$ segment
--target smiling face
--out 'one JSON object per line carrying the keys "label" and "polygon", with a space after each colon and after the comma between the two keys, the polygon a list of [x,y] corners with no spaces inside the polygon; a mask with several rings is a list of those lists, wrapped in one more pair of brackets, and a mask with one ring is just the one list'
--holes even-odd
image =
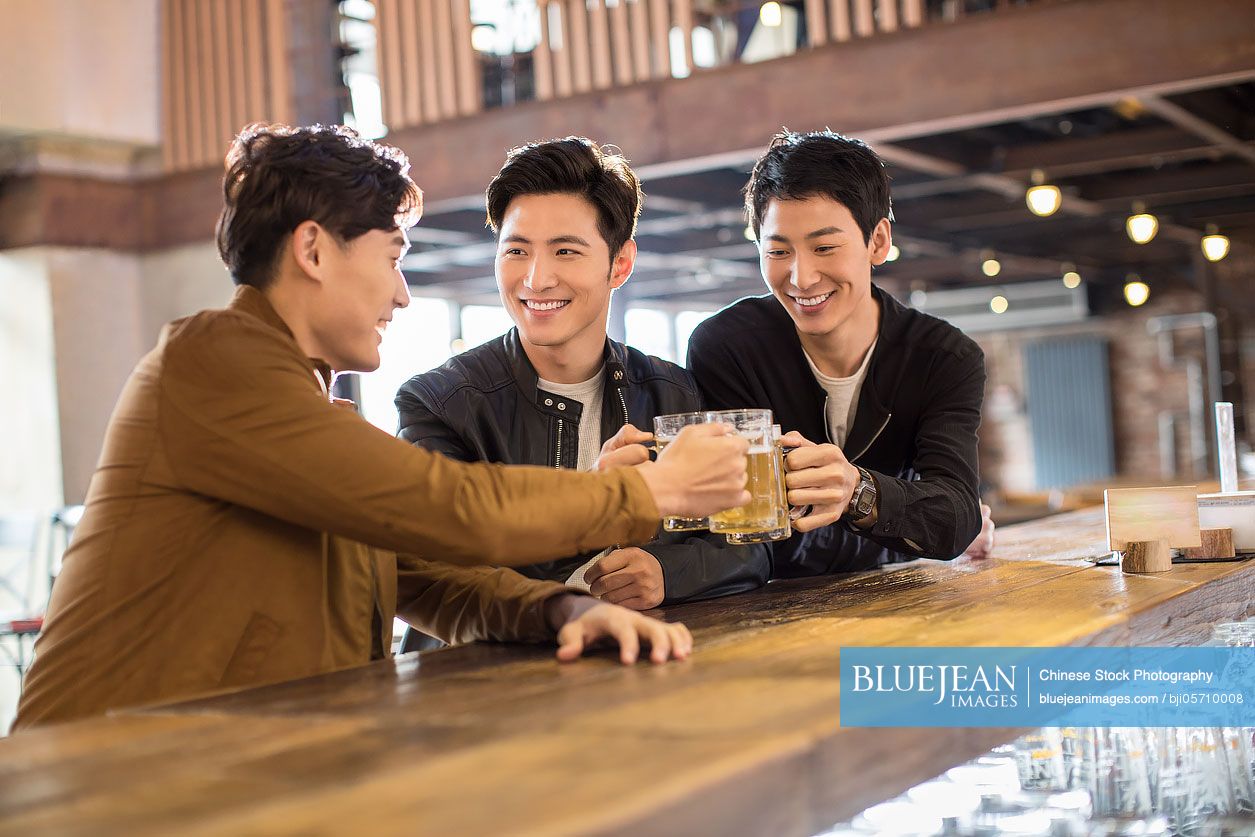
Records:
{"label": "smiling face", "polygon": [[763,215],[759,232],[760,266],[765,280],[772,292],[789,313],[800,333],[815,338],[837,333],[862,306],[875,304],[871,294],[871,268],[885,262],[891,242],[890,222],[883,218],[873,230],[870,242],[866,242],[848,207],[830,198],[815,196],[798,199],[770,200]]}
{"label": "smiling face", "polygon": [[612,260],[608,245],[598,230],[597,211],[592,203],[575,194],[522,195],[511,200],[505,211],[499,229],[495,271],[502,302],[518,328],[525,345],[557,349],[573,344],[598,352],[605,339],[611,291],[621,286],[630,275],[635,257],[635,243],[629,241]]}
{"label": "smiling face", "polygon": [[318,255],[323,267],[322,280],[315,304],[310,311],[309,326],[310,333],[324,360],[338,372],[370,372],[380,365],[379,347],[386,327],[396,309],[406,307],[410,300],[409,290],[400,268],[401,260],[410,245],[403,230],[389,230],[371,230],[344,244],[337,242],[325,233]]}

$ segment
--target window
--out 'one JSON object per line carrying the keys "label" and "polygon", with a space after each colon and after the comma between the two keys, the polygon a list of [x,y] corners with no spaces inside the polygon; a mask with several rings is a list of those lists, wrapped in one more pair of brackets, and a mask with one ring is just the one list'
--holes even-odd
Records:
{"label": "window", "polygon": [[689,339],[692,333],[701,322],[713,315],[715,311],[681,311],[676,316],[675,326],[677,350],[677,363],[684,365],[687,361],[687,351]]}
{"label": "window", "polygon": [[667,311],[647,308],[629,308],[625,315],[625,327],[627,343],[642,352],[671,361],[675,360],[674,338],[671,317]]}
{"label": "window", "polygon": [[390,434],[398,430],[398,416],[393,402],[398,388],[412,376],[431,369],[445,362],[450,355],[451,335],[449,305],[444,299],[414,297],[409,306],[395,311],[380,349],[381,363],[379,370],[360,376],[360,406],[366,419]]}
{"label": "window", "polygon": [[681,365],[685,364],[689,337],[698,324],[715,312],[709,311],[684,310],[675,313],[660,309],[638,307],[627,310],[625,317],[627,343],[641,351]]}
{"label": "window", "polygon": [[466,350],[476,347],[510,330],[514,324],[502,306],[468,305],[461,309],[461,329],[462,344]]}

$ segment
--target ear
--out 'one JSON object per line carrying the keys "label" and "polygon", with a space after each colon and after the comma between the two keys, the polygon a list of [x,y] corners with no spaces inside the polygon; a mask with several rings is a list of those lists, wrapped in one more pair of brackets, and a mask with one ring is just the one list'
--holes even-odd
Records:
{"label": "ear", "polygon": [[886,218],[882,218],[873,230],[869,245],[871,263],[876,266],[880,266],[886,261],[892,242],[890,221]]}
{"label": "ear", "polygon": [[298,225],[291,235],[290,241],[293,258],[298,268],[311,279],[319,282],[323,281],[326,265],[326,249],[331,243],[331,237],[316,221],[308,220]]}
{"label": "ear", "polygon": [[629,240],[621,248],[612,261],[610,279],[610,285],[612,289],[620,288],[629,278],[632,274],[637,253],[637,246],[634,240]]}

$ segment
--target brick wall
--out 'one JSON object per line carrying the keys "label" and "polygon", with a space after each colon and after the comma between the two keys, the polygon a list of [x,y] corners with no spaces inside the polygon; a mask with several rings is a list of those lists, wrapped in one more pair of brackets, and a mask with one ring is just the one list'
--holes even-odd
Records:
{"label": "brick wall", "polygon": [[[1097,335],[1108,340],[1109,350],[1116,466],[1119,477],[1151,480],[1202,479],[1207,473],[1196,473],[1191,460],[1189,428],[1186,418],[1190,397],[1190,377],[1184,368],[1165,368],[1161,362],[1159,339],[1148,331],[1147,322],[1157,316],[1205,311],[1202,295],[1191,291],[1159,292],[1143,308],[1127,308],[1077,324],[972,335],[986,352],[988,380],[980,443],[982,480],[991,488],[1015,491],[1031,490],[1034,484],[1030,429],[1027,421],[1022,349],[1031,342],[1056,338]],[[1182,415],[1176,436],[1177,456],[1170,475],[1163,472],[1160,459],[1160,416],[1166,410]],[[1198,359],[1205,381],[1204,342],[1201,329],[1179,331],[1173,338],[1177,357]],[[1244,370],[1249,393],[1255,385],[1255,328],[1247,328]],[[1214,471],[1213,457],[1205,452],[1201,466]],[[1205,401],[1205,422],[1209,427],[1214,420]],[[1077,403],[1077,410],[1089,406]]]}

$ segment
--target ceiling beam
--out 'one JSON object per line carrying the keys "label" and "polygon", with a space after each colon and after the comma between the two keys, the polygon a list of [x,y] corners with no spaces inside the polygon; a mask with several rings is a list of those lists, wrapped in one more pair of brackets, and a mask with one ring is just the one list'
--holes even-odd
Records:
{"label": "ceiling beam", "polygon": [[1245,142],[1207,120],[1200,118],[1179,105],[1158,96],[1148,95],[1140,99],[1141,105],[1151,112],[1179,127],[1223,149],[1226,153],[1243,159],[1249,163],[1255,164],[1255,146]]}
{"label": "ceiling beam", "polygon": [[[726,66],[681,79],[655,81],[546,102],[532,102],[457,120],[396,131],[388,138],[411,154],[420,184],[435,201],[473,194],[481,202],[483,185],[499,170],[504,143],[575,133],[618,144],[630,155],[642,179],[751,163],[782,124],[800,130],[830,126],[872,141],[885,142],[1109,104],[1123,97],[1173,93],[1255,78],[1255,61],[1249,49],[1249,32],[1255,31],[1255,3],[1243,0],[1091,0],[1083,3],[1044,3],[968,17],[958,23],[930,25],[899,35],[867,38],[808,50],[774,61]],[[997,78],[997,85],[955,84],[954,78]],[[755,107],[727,107],[729,102],[755,102]]]}

